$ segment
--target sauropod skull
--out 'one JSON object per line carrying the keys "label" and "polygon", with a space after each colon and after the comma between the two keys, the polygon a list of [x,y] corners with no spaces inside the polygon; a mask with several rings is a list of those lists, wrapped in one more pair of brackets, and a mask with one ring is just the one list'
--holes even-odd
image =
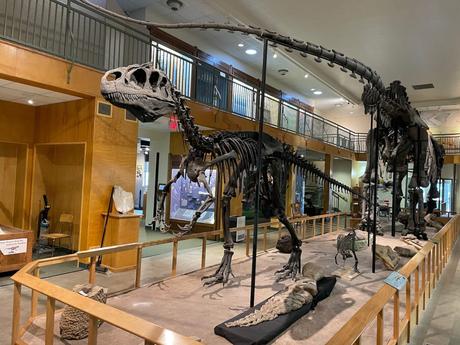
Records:
{"label": "sauropod skull", "polygon": [[179,94],[172,85],[170,81],[162,71],[155,68],[153,63],[145,63],[141,65],[130,65],[126,67],[121,67],[107,71],[101,80],[101,94],[106,100],[115,105],[128,110],[142,122],[152,122],[160,117],[168,114],[175,110],[178,100]]}

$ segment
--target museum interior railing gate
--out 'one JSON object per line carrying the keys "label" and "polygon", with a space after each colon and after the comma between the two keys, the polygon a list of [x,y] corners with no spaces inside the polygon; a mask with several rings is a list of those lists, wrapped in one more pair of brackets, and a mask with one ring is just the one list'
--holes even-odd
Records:
{"label": "museum interior railing gate", "polygon": [[[412,330],[419,323],[421,314],[425,309],[429,300],[448,261],[460,232],[460,216],[456,215],[405,265],[398,272],[408,279],[404,289],[400,291],[386,284],[379,289],[327,343],[327,345],[343,345],[360,344],[364,340],[375,339],[375,344],[380,345],[386,344],[391,345],[409,343]],[[384,333],[384,312],[392,314],[391,327],[386,329],[392,333]]]}
{"label": "museum interior railing gate", "polygon": [[[170,274],[170,278],[176,277],[179,254],[179,242],[191,239],[201,239],[201,269],[208,267],[206,263],[207,239],[222,235],[222,230],[211,231],[147,242],[126,244],[83,251],[64,256],[38,260],[30,263],[15,274],[12,278],[14,282],[12,332],[12,344],[27,344],[21,338],[39,315],[38,313],[39,295],[46,296],[46,302],[45,345],[54,344],[54,329],[56,309],[56,301],[87,313],[90,318],[88,344],[93,345],[97,343],[97,323],[101,320],[118,328],[135,335],[145,340],[145,344],[185,344],[202,344],[194,340],[123,311],[87,298],[40,278],[40,268],[71,262],[88,262],[88,282],[92,284],[96,283],[96,265],[98,257],[124,251],[137,251],[137,263],[135,269],[135,278],[131,288],[121,291],[117,291],[116,294],[126,292],[141,287],[142,253],[144,248],[172,243],[172,260]],[[304,239],[336,232],[347,227],[347,213],[332,213],[315,216],[306,216],[290,218],[291,223],[295,225],[299,238]],[[257,253],[262,253],[272,248],[269,244],[269,235],[275,234],[275,238],[280,238],[285,228],[277,221],[265,223],[260,223],[258,241],[262,241],[262,250]],[[31,289],[30,306],[30,313],[25,324],[21,324],[21,304],[24,298],[24,287]],[[246,233],[245,244],[245,256],[251,256],[250,245],[254,239],[250,237],[254,225],[249,225],[241,228],[231,228],[232,232],[242,232]]]}

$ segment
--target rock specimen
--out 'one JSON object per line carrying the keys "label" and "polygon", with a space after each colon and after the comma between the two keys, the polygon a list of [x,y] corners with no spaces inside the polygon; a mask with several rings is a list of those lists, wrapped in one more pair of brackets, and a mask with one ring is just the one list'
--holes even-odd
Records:
{"label": "rock specimen", "polygon": [[[60,333],[62,339],[73,340],[85,339],[88,335],[88,326],[89,318],[88,314],[69,306],[66,306],[62,314],[60,321]],[[102,303],[106,303],[107,297],[107,289],[97,286],[93,286],[90,284],[85,284],[81,285],[76,285],[73,289],[74,292],[82,295]],[[103,323],[99,320],[98,327]]]}
{"label": "rock specimen", "polygon": [[293,248],[292,243],[291,236],[289,235],[284,235],[277,241],[276,245],[276,249],[277,249],[282,253],[291,253]]}
{"label": "rock specimen", "polygon": [[399,262],[400,257],[399,256],[390,246],[384,246],[377,244],[376,245],[376,255],[383,263],[386,268],[390,270],[395,270]]}
{"label": "rock specimen", "polygon": [[399,254],[399,256],[404,257],[412,257],[417,254],[418,251],[412,246],[396,246],[394,249],[395,252]]}

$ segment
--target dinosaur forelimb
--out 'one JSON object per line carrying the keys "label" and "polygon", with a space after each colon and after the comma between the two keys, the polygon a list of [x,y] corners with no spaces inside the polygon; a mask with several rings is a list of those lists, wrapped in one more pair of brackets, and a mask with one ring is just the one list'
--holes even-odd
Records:
{"label": "dinosaur forelimb", "polygon": [[204,171],[201,171],[198,177],[198,183],[202,183],[208,194],[207,198],[195,213],[191,221],[187,224],[183,226],[178,226],[181,232],[176,233],[177,236],[181,236],[191,231],[195,225],[201,215],[215,202],[215,198],[209,185]]}
{"label": "dinosaur forelimb", "polygon": [[[165,186],[161,195],[158,208],[156,212],[156,215],[153,220],[154,222],[158,222],[160,225],[160,230],[163,232],[168,232],[170,228],[170,225],[165,222],[164,211],[164,206],[165,200],[170,191],[171,187],[172,184],[177,182],[178,179],[182,176],[183,176],[183,170],[184,169],[180,168],[178,172]],[[181,167],[184,161],[184,158],[181,164]]]}

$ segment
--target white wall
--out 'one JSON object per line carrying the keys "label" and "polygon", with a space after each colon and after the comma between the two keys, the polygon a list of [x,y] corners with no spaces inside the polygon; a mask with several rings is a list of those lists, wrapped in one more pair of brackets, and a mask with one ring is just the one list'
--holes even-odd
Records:
{"label": "white wall", "polygon": [[[331,177],[347,186],[352,187],[352,161],[343,159],[333,159],[331,173]],[[343,212],[350,212],[350,207],[351,197],[349,193],[346,193],[337,191],[338,194],[344,197],[348,201],[345,201],[339,198],[339,209]],[[332,207],[332,203],[330,206]]]}
{"label": "white wall", "polygon": [[150,224],[153,219],[154,184],[155,180],[156,152],[160,152],[159,166],[158,183],[167,183],[168,177],[168,166],[170,147],[170,133],[146,128],[141,125],[138,131],[138,137],[150,139],[149,172],[149,183],[147,191],[147,203],[145,219],[145,224]]}

